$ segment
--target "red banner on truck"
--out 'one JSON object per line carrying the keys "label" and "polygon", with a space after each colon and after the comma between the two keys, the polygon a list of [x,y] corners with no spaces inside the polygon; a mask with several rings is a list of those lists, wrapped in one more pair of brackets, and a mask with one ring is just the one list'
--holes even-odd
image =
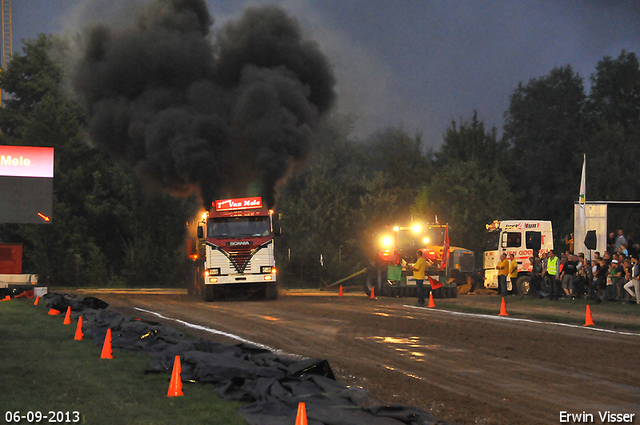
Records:
{"label": "red banner on truck", "polygon": [[228,211],[244,210],[249,209],[258,209],[262,208],[262,202],[261,197],[251,197],[249,198],[240,198],[220,200],[216,200],[214,203],[217,212]]}

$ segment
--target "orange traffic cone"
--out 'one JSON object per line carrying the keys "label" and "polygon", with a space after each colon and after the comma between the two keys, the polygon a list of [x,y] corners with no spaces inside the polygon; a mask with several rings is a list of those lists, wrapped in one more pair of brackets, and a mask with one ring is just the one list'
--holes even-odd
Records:
{"label": "orange traffic cone", "polygon": [[112,355],[111,336],[111,329],[108,329],[106,335],[101,354],[101,359],[113,359]]}
{"label": "orange traffic cone", "polygon": [[582,326],[595,326],[595,325],[592,318],[590,307],[588,304],[586,307],[586,315],[585,324]]}
{"label": "orange traffic cone", "polygon": [[375,287],[372,287],[371,289],[370,300],[374,300],[375,298]]}
{"label": "orange traffic cone", "polygon": [[8,295],[6,295],[4,299],[0,300],[3,301],[10,301],[11,299],[12,298]]}
{"label": "orange traffic cone", "polygon": [[429,295],[429,302],[427,307],[430,308],[434,308],[436,307],[434,302],[433,295],[431,292]]}
{"label": "orange traffic cone", "polygon": [[181,371],[180,356],[176,355],[175,357],[173,369],[167,396],[170,397],[183,396],[182,388],[181,375]]}
{"label": "orange traffic cone", "polygon": [[308,425],[306,411],[306,407],[304,402],[300,402],[298,406],[297,416],[296,418],[295,425]]}
{"label": "orange traffic cone", "polygon": [[500,316],[508,316],[507,311],[506,313],[506,308],[504,296],[502,299],[500,312],[499,315]]}
{"label": "orange traffic cone", "polygon": [[343,289],[342,285],[340,285],[339,292],[338,296],[341,297],[343,296]]}
{"label": "orange traffic cone", "polygon": [[70,306],[68,306],[65,317],[64,322],[63,320],[63,325],[67,325],[71,324],[71,316],[70,318],[71,311]]}
{"label": "orange traffic cone", "polygon": [[78,322],[75,335],[74,338],[74,340],[83,340],[83,333],[82,331],[83,319],[81,315],[78,319]]}
{"label": "orange traffic cone", "polygon": [[33,305],[36,306],[39,304],[39,296],[36,296],[36,298]]}
{"label": "orange traffic cone", "polygon": [[48,313],[50,315],[58,315],[62,313],[58,310],[51,308]]}

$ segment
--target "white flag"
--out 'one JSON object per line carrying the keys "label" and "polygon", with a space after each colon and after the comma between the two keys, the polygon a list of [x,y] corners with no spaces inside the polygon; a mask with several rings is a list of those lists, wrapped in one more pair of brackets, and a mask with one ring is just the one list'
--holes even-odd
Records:
{"label": "white flag", "polygon": [[585,204],[586,192],[586,154],[584,154],[584,157],[582,171],[580,187],[579,200],[580,204]]}

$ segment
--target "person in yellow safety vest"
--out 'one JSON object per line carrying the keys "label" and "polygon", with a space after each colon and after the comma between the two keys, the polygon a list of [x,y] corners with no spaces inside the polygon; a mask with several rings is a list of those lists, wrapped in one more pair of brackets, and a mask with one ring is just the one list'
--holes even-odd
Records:
{"label": "person in yellow safety vest", "polygon": [[558,258],[553,250],[550,250],[547,262],[547,268],[546,275],[548,284],[549,292],[549,299],[553,300],[557,300],[559,296],[560,289],[557,284],[558,278],[559,263]]}
{"label": "person in yellow safety vest", "polygon": [[509,257],[510,258],[509,263],[509,278],[512,286],[511,295],[515,295],[518,293],[517,289],[516,282],[518,278],[518,264],[513,253],[511,253]]}
{"label": "person in yellow safety vest", "polygon": [[409,268],[414,271],[414,278],[416,283],[418,299],[418,306],[424,306],[425,304],[424,282],[425,276],[425,272],[427,263],[425,259],[423,258],[423,254],[421,250],[416,251],[417,261],[413,266],[409,265]]}
{"label": "person in yellow safety vest", "polygon": [[507,258],[506,254],[502,253],[500,257],[500,260],[495,268],[498,270],[498,279],[499,291],[501,295],[507,295],[507,284],[506,279],[509,273],[509,262]]}

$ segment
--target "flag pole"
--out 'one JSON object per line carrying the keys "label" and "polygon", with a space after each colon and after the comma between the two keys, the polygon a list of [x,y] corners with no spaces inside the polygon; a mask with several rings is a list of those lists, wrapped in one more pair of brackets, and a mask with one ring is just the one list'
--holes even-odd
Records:
{"label": "flag pole", "polygon": [[[586,153],[583,154],[583,164],[582,168],[580,188],[579,195],[579,218],[580,222],[579,225],[582,231],[581,238],[582,240],[585,234],[586,236],[586,219],[585,215],[586,191]],[[575,238],[579,235],[574,235],[574,248],[576,245],[576,240]],[[589,258],[591,261],[591,252],[589,252]]]}

